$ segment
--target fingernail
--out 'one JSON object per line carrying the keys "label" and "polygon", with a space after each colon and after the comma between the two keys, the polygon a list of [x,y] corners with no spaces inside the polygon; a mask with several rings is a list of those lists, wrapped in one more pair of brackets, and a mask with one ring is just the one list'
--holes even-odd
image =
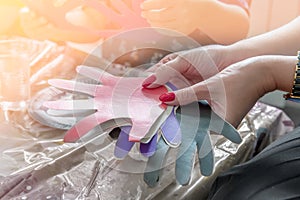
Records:
{"label": "fingernail", "polygon": [[159,98],[159,100],[163,102],[167,102],[175,100],[175,93],[171,92],[170,93],[166,93],[161,95]]}
{"label": "fingernail", "polygon": [[155,75],[151,75],[151,76],[145,79],[142,85],[145,89],[146,88],[153,83],[156,79]]}

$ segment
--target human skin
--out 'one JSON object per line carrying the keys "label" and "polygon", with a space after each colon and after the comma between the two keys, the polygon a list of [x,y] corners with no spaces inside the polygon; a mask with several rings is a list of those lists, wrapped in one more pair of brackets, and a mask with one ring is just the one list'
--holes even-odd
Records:
{"label": "human skin", "polygon": [[[203,63],[207,63],[207,61],[194,59],[193,64],[176,56],[172,57],[164,62],[160,63],[165,70],[160,70],[158,66],[154,70],[154,74],[144,81],[144,87],[153,88],[171,79],[178,78],[186,78],[187,85],[180,90],[162,95],[161,99],[164,103],[172,105],[182,105],[202,99],[208,100],[215,111],[231,123],[236,126],[243,117],[260,97],[266,93],[277,89],[289,92],[292,88],[295,66],[297,62],[297,57],[288,55],[295,55],[300,45],[299,35],[297,34],[300,30],[300,18],[297,18],[288,24],[278,29],[256,37],[250,38],[222,48],[215,47],[222,56],[216,56],[219,61],[224,60],[220,65],[216,64],[216,70],[206,76],[195,78],[190,81],[187,77],[188,72],[197,71],[199,75],[207,73],[206,67],[199,67]],[[170,72],[174,71],[177,73],[165,73],[166,69]],[[188,58],[195,58],[197,53],[191,52],[196,54]],[[167,80],[165,74],[171,74]],[[186,51],[185,59],[190,54]],[[212,57],[213,62],[215,57]]]}
{"label": "human skin", "polygon": [[[23,8],[20,13],[20,20],[22,28],[26,35],[31,38],[41,40],[64,41],[70,41],[82,43],[88,43],[97,41],[99,38],[99,36],[86,32],[80,31],[76,31],[64,29],[59,28],[55,26],[45,18],[39,15],[33,11],[27,8]],[[70,21],[75,21],[77,25],[84,25],[91,28],[103,28],[106,23],[103,16],[98,16],[100,15],[90,9],[86,8],[85,11],[89,10],[88,15],[83,12],[79,13],[78,11],[73,13],[72,15],[67,16]],[[95,14],[99,20],[96,24],[94,21],[88,20],[92,14],[95,18]],[[89,21],[89,23],[85,22]]]}
{"label": "human skin", "polygon": [[[244,39],[247,35],[249,27],[249,16],[243,8],[236,5],[224,3],[216,0],[146,0],[141,6],[143,10],[142,15],[153,27],[165,28],[180,32],[184,34],[189,35],[203,45],[207,43],[208,38],[211,39],[210,43],[225,44],[230,44],[239,40]],[[202,34],[194,34],[197,29]]]}
{"label": "human skin", "polygon": [[[42,40],[51,40],[60,42],[65,41],[70,41],[80,43],[91,43],[110,36],[110,33],[105,33],[105,31],[114,31],[117,33],[122,30],[122,25],[126,24],[126,21],[119,24],[105,14],[96,7],[84,5],[84,4],[73,10],[66,10],[66,14],[65,19],[61,19],[61,16],[58,17],[54,15],[55,11],[43,6],[43,2],[40,2],[40,5],[30,4],[29,1],[26,8],[21,10],[20,17],[21,25],[25,33],[32,38]],[[119,10],[115,6],[110,0],[98,0],[100,4],[104,4],[107,8],[106,13],[114,12],[118,13]],[[71,24],[83,28],[82,30],[77,29],[63,28],[65,26],[59,26],[59,21],[61,21],[65,20]],[[120,6],[125,10],[124,13],[132,9],[131,0],[120,0],[126,4]],[[54,1],[53,4],[59,4],[60,9],[67,9],[69,0],[64,1]],[[142,18],[137,15],[137,18],[142,19]],[[48,3],[48,0],[42,0]],[[49,12],[48,15],[43,14]],[[64,3],[67,6],[64,8]],[[121,11],[120,15],[124,14]],[[127,21],[126,16],[123,16]]]}
{"label": "human skin", "polygon": [[[230,44],[246,37],[249,26],[249,16],[245,10],[239,6],[228,4],[214,0],[187,0],[189,1],[179,0],[173,1],[167,0],[162,3],[158,0],[148,0],[141,5],[144,10],[143,15],[153,27],[169,28],[183,33],[198,41],[202,45],[215,43],[222,44]],[[95,35],[78,31],[63,30],[57,27],[41,15],[35,13],[31,10],[21,13],[21,24],[26,34],[30,37],[37,39],[48,39],[56,41],[70,41],[82,43],[97,41],[102,37]],[[78,13],[68,16],[68,20],[73,23],[88,27],[95,30],[118,29],[118,25],[112,23],[107,19],[98,11],[84,7],[83,6],[82,13]],[[152,12],[157,6],[172,7],[172,9],[167,13],[163,11],[157,12]],[[131,0],[123,0],[130,8]],[[111,7],[109,0],[104,2]],[[177,19],[174,21],[174,16]]]}

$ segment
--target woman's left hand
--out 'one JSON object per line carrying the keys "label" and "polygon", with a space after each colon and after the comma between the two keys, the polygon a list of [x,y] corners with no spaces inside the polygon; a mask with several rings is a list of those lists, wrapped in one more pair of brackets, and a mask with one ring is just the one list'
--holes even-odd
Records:
{"label": "woman's left hand", "polygon": [[160,100],[165,103],[171,105],[185,105],[198,100],[207,100],[214,111],[234,126],[237,126],[252,107],[261,96],[276,89],[288,91],[292,88],[295,65],[298,59],[294,56],[260,56],[247,59],[230,66],[214,76],[208,79],[188,87],[172,92],[161,95]]}

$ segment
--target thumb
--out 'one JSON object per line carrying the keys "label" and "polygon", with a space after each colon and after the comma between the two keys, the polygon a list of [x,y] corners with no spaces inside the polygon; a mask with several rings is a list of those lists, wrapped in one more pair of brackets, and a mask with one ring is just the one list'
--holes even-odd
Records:
{"label": "thumb", "polygon": [[181,59],[178,57],[166,63],[159,64],[159,66],[155,69],[154,73],[144,80],[143,84],[143,87],[148,88],[155,88],[165,84],[175,77],[180,79],[185,80],[185,78],[182,74],[183,70],[184,72],[185,67],[186,66],[182,65]]}
{"label": "thumb", "polygon": [[186,105],[196,101],[203,100],[211,101],[210,100],[210,93],[208,88],[206,84],[204,83],[200,83],[192,86],[188,87],[175,91],[166,93],[161,95],[159,98],[163,103],[170,105]]}

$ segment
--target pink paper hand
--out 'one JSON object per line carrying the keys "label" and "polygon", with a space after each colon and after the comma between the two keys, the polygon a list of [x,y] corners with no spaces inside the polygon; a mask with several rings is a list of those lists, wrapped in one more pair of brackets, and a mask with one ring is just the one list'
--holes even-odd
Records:
{"label": "pink paper hand", "polygon": [[98,125],[107,121],[122,118],[127,118],[131,120],[132,127],[129,136],[129,141],[140,142],[143,138],[143,141],[149,141],[155,133],[148,132],[152,126],[160,117],[166,108],[166,106],[161,104],[159,97],[163,93],[167,92],[167,88],[164,86],[154,89],[144,89],[141,85],[145,78],[137,77],[116,77],[97,69],[80,65],[77,69],[78,73],[101,82],[103,85],[88,84],[62,80],[50,80],[49,83],[54,86],[63,89],[87,94],[95,98],[79,101],[63,101],[45,102],[45,106],[52,109],[76,110],[77,109],[96,109],[95,113],[81,120],[65,134],[64,141],[71,142],[78,140],[82,136]]}

